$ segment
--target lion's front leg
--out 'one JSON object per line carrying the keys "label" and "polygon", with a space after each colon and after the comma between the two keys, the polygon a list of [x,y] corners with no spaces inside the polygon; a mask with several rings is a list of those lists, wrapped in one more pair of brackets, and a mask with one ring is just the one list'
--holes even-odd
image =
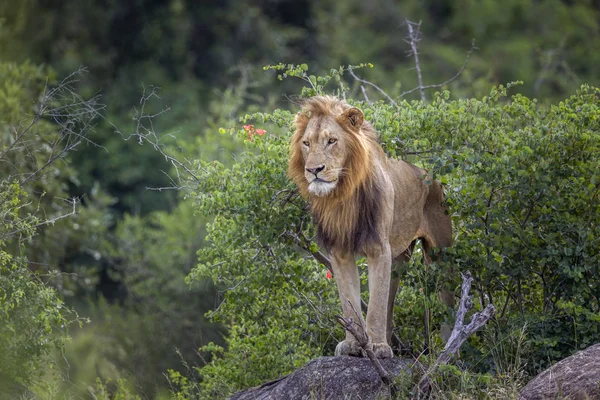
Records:
{"label": "lion's front leg", "polygon": [[[365,325],[361,310],[360,293],[360,283],[357,266],[353,254],[332,251],[332,265],[335,276],[343,312],[345,318],[350,318],[360,324],[364,327]],[[335,356],[346,355],[361,356],[362,351],[356,339],[346,330],[346,339],[338,344],[335,351]]]}
{"label": "lion's front leg", "polygon": [[375,355],[379,358],[389,358],[393,357],[393,352],[387,340],[388,308],[391,274],[391,250],[389,244],[386,244],[371,250],[367,255],[369,292],[369,299],[367,315],[367,332],[372,344]]}

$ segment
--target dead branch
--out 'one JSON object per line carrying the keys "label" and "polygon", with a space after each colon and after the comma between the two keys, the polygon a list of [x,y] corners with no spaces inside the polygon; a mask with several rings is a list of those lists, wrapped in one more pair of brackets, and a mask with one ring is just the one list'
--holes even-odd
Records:
{"label": "dead branch", "polygon": [[372,103],[368,97],[368,96],[365,89],[364,85],[361,85],[361,90],[365,99],[369,105],[372,105]]}
{"label": "dead branch", "polygon": [[[462,74],[466,67],[475,48],[475,39],[472,40],[471,47],[466,56],[463,64],[454,76],[438,84],[424,85],[418,50],[418,44],[421,39],[421,35],[420,31],[421,25],[421,20],[417,23],[407,20],[406,21],[409,33],[405,41],[412,47],[408,55],[414,56],[415,62],[415,69],[417,72],[418,85],[412,89],[402,92],[397,98],[401,98],[419,90],[421,99],[424,103],[426,101],[425,90],[440,88],[454,81]],[[371,105],[371,102],[367,95],[364,85],[368,85],[374,88],[382,94],[392,105],[397,106],[397,103],[382,89],[373,83],[358,77],[351,68],[347,70],[355,80],[361,83],[361,90],[366,102]]]}
{"label": "dead branch", "polygon": [[41,222],[33,225],[26,228],[19,229],[9,232],[5,233],[0,236],[0,241],[5,239],[21,233],[27,230],[36,229],[42,226],[47,225],[54,225],[58,221],[78,214],[77,210],[77,206],[80,202],[80,199],[74,197],[67,200],[72,208],[70,212],[60,215],[56,217],[44,220]]}
{"label": "dead branch", "polygon": [[[74,149],[83,141],[99,147],[96,143],[90,140],[87,136],[93,129],[98,118],[102,118],[101,112],[106,107],[99,102],[100,95],[96,94],[88,99],[82,98],[76,91],[75,86],[87,70],[81,67],[53,87],[46,85],[38,103],[35,107],[34,115],[29,122],[14,130],[14,139],[5,149],[0,150],[0,161],[11,167],[5,180],[17,180],[22,185],[38,178],[46,171],[48,167]],[[56,134],[50,134],[42,138],[46,141],[44,150],[40,151],[37,145],[40,135],[32,129],[44,120],[50,121],[57,127]],[[10,154],[18,150],[21,154],[18,160],[13,160]],[[42,154],[47,155],[45,161],[40,160]]]}
{"label": "dead branch", "polygon": [[483,311],[475,313],[472,317],[471,321],[468,325],[464,326],[464,320],[466,313],[473,307],[472,298],[469,294],[473,279],[471,274],[468,270],[465,274],[461,274],[463,281],[461,291],[461,298],[456,317],[456,321],[452,332],[443,350],[438,357],[434,365],[428,369],[420,380],[416,388],[417,399],[425,399],[429,397],[431,390],[431,376],[440,366],[448,363],[452,357],[460,348],[469,336],[484,326],[495,313],[495,307],[490,303]]}
{"label": "dead branch", "polygon": [[155,129],[154,124],[154,119],[170,111],[170,107],[166,107],[155,113],[148,113],[146,110],[150,102],[156,99],[160,99],[158,92],[159,88],[152,85],[148,91],[144,85],[143,90],[140,100],[139,108],[134,108],[134,114],[135,130],[127,136],[115,125],[111,124],[117,133],[126,141],[135,138],[140,145],[146,144],[150,145],[163,156],[165,160],[173,166],[179,182],[174,183],[173,187],[147,188],[160,191],[169,189],[172,190],[180,190],[187,187],[181,184],[182,179],[179,170],[181,169],[198,184],[200,180],[193,170],[193,162],[184,157],[182,161],[175,157],[169,154],[163,141],[164,138],[173,138],[174,136],[169,133],[160,136]]}
{"label": "dead branch", "polygon": [[[352,69],[348,69],[349,73],[351,74],[354,79],[361,83],[369,85],[373,87],[379,91],[382,95],[388,99],[392,105],[397,106],[396,102],[382,89],[378,86],[373,83],[360,78],[356,76]],[[366,95],[363,87],[363,95],[364,93],[366,98]],[[367,97],[367,102],[369,102],[368,98]]]}
{"label": "dead branch", "polygon": [[407,43],[409,43],[411,47],[412,54],[415,60],[415,68],[417,72],[418,86],[420,90],[421,100],[425,103],[425,95],[420,64],[419,59],[418,49],[417,45],[420,40],[420,34],[421,20],[419,23],[415,23],[408,20],[406,20],[407,25],[409,34]]}
{"label": "dead branch", "polygon": [[[101,104],[99,92],[85,99],[77,93],[77,84],[88,71],[84,68],[80,68],[53,86],[46,83],[37,103],[34,107],[30,120],[12,128],[13,133],[10,144],[0,150],[0,160],[5,174],[2,179],[4,182],[17,181],[21,186],[40,179],[45,174],[49,173],[51,166],[58,162],[84,142],[97,147],[101,147],[88,138],[89,133],[93,132],[97,121],[101,118],[105,105]],[[37,210],[30,216],[34,222],[28,229],[17,229],[4,234],[1,239],[12,237],[30,229],[34,229],[47,225],[52,225],[62,219],[76,215],[80,198],[66,199],[70,209],[54,217],[38,218],[34,216],[45,211],[39,204]],[[52,129],[48,130],[44,126],[40,128],[39,124],[45,123],[52,124]]]}
{"label": "dead branch", "polygon": [[454,76],[447,80],[439,84],[428,85],[422,86],[420,85],[410,90],[404,92],[400,94],[400,98],[412,93],[417,90],[421,90],[422,96],[423,99],[423,90],[428,89],[436,88],[440,88],[450,83],[459,77],[462,73],[466,67],[472,54],[473,50],[476,50],[475,43],[475,38],[472,41],[471,47],[467,55],[463,64]]}
{"label": "dead branch", "polygon": [[391,380],[389,373],[385,370],[374,353],[366,331],[360,322],[360,317],[358,316],[358,312],[352,305],[350,301],[347,298],[346,300],[352,307],[356,315],[359,322],[354,322],[353,318],[345,318],[341,316],[335,316],[338,323],[346,330],[351,333],[358,342],[359,345],[363,351],[370,360],[382,381],[390,390],[391,397],[394,398],[397,391],[397,389]]}

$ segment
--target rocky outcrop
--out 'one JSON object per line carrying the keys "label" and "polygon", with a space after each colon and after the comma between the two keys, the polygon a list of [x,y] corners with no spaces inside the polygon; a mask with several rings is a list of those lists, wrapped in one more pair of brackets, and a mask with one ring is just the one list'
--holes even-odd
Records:
{"label": "rocky outcrop", "polygon": [[[296,399],[301,400],[316,399],[354,399],[369,400],[389,398],[389,389],[383,383],[380,376],[368,358],[342,356],[340,357],[323,357],[312,361],[296,371],[289,375],[254,388],[233,395],[230,400],[275,400]],[[409,371],[410,361],[396,358],[379,360],[383,367],[389,372],[392,377],[400,374],[402,370]]]}
{"label": "rocky outcrop", "polygon": [[520,400],[543,400],[566,399],[571,400],[596,399],[600,399],[600,344],[596,344],[569,357],[557,363],[537,376],[525,386],[520,395]]}

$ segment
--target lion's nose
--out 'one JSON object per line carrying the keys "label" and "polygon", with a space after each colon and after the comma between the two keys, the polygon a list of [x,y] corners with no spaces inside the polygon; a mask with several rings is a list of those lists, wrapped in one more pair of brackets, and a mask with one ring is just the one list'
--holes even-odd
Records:
{"label": "lion's nose", "polygon": [[326,165],[322,165],[312,168],[306,168],[306,172],[307,171],[315,175],[315,176],[320,172],[324,170],[325,166]]}

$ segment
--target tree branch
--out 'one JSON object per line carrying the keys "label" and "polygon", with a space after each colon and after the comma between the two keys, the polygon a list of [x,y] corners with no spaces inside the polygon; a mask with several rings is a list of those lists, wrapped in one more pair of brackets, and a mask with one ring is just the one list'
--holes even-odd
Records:
{"label": "tree branch", "polygon": [[[179,179],[179,167],[189,175],[198,184],[200,180],[193,170],[192,163],[188,160],[184,158],[183,162],[167,153],[165,146],[161,141],[164,137],[174,137],[170,134],[165,134],[160,137],[156,132],[152,120],[171,110],[168,106],[157,112],[152,114],[146,113],[146,108],[149,102],[154,99],[160,99],[158,92],[159,88],[152,86],[149,93],[143,85],[143,92],[140,101],[139,109],[134,107],[135,114],[133,118],[136,124],[135,131],[127,136],[122,133],[119,128],[112,124],[115,131],[121,135],[125,141],[135,137],[140,145],[148,143],[166,159],[176,170]],[[170,189],[181,190],[185,186],[178,182],[176,183],[181,186],[156,188],[155,190],[163,190]]]}
{"label": "tree branch", "polygon": [[484,326],[495,313],[495,307],[490,303],[484,310],[473,315],[469,324],[465,326],[464,321],[465,315],[471,308],[473,304],[471,296],[469,295],[473,278],[468,270],[465,274],[461,274],[463,279],[461,294],[461,299],[457,313],[454,328],[443,350],[438,357],[434,365],[430,367],[420,380],[417,386],[417,399],[424,399],[429,397],[431,390],[431,374],[435,372],[440,366],[448,363],[452,357],[460,348],[469,336]]}
{"label": "tree branch", "polygon": [[370,360],[380,377],[382,381],[390,390],[391,397],[395,399],[397,389],[391,380],[388,372],[383,367],[374,353],[369,339],[365,329],[360,323],[361,319],[357,311],[349,300],[350,299],[346,299],[352,308],[356,316],[356,319],[360,322],[354,322],[353,318],[345,318],[341,316],[335,316],[338,323],[346,330],[352,334],[366,355]]}
{"label": "tree branch", "polygon": [[[354,79],[361,83],[369,85],[373,87],[379,91],[382,95],[388,99],[392,105],[397,106],[397,103],[382,89],[378,86],[370,82],[360,78],[356,76],[352,69],[348,69],[349,73],[351,74]],[[366,96],[365,92],[363,87],[363,94],[364,94],[367,101],[368,102],[370,101],[369,100]]]}
{"label": "tree branch", "polygon": [[400,94],[400,98],[412,93],[417,90],[421,90],[421,96],[423,100],[424,93],[423,92],[425,89],[440,88],[450,83],[459,77],[462,73],[466,67],[468,63],[474,49],[476,49],[475,44],[475,39],[472,39],[471,47],[468,53],[462,66],[454,76],[447,80],[439,84],[421,86],[421,84],[413,89],[406,91]]}
{"label": "tree branch", "polygon": [[417,44],[420,40],[420,34],[421,20],[418,24],[407,20],[406,21],[409,33],[408,38],[409,39],[408,43],[410,44],[415,61],[415,68],[417,72],[417,75],[421,98],[422,101],[425,102],[425,96],[421,69],[419,59],[418,49]]}

